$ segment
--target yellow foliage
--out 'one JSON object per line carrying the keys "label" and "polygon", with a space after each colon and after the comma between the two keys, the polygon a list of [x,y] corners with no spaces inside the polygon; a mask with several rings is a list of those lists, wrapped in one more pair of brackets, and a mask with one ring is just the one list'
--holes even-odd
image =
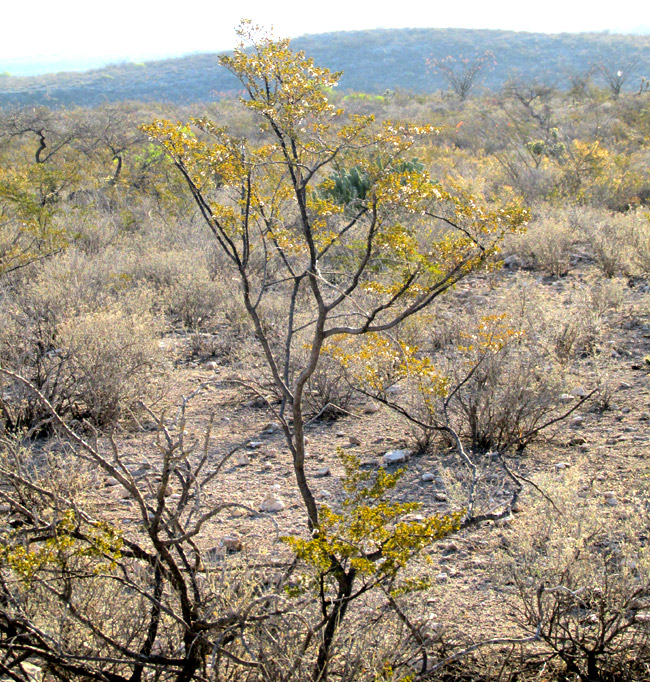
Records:
{"label": "yellow foliage", "polygon": [[[458,529],[464,512],[460,511],[447,515],[435,515],[420,521],[412,521],[404,518],[419,508],[418,503],[399,503],[387,501],[386,493],[395,486],[403,471],[389,474],[380,468],[373,481],[370,472],[360,472],[358,457],[338,451],[345,469],[344,488],[346,495],[341,514],[325,505],[321,506],[320,527],[310,540],[293,536],[282,538],[296,554],[320,574],[330,571],[334,556],[339,565],[353,567],[361,578],[378,580],[395,578],[411,559],[432,543]],[[401,586],[403,592],[426,587],[426,582],[410,581]]]}
{"label": "yellow foliage", "polygon": [[28,583],[40,571],[52,567],[63,569],[76,559],[93,559],[92,571],[96,573],[113,570],[121,556],[121,551],[123,543],[121,535],[117,529],[103,522],[98,522],[88,528],[82,537],[78,527],[79,523],[73,510],[66,510],[55,524],[52,536],[38,542],[34,548],[19,541],[10,533],[0,539],[0,566],[4,566],[14,572],[19,579]]}

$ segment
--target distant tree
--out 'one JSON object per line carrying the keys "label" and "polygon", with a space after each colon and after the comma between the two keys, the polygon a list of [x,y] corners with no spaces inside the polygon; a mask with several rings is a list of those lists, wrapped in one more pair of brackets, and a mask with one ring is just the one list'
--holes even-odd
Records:
{"label": "distant tree", "polygon": [[37,164],[47,163],[58,153],[67,147],[77,135],[78,131],[73,128],[66,119],[66,115],[61,115],[45,107],[26,107],[6,113],[0,121],[0,139],[18,139],[36,138],[37,146],[34,152],[34,159]]}
{"label": "distant tree", "polygon": [[593,65],[586,70],[569,72],[567,76],[570,84],[569,93],[574,99],[581,100],[588,96],[593,86],[593,79],[595,67]]}
{"label": "distant tree", "polygon": [[68,159],[72,140],[79,134],[66,115],[45,109],[32,107],[0,113],[0,277],[59,251],[67,245],[66,233],[55,222],[59,202],[63,194],[75,185],[79,176],[76,165]]}
{"label": "distant tree", "polygon": [[635,69],[639,62],[639,58],[632,58],[625,64],[621,66],[613,67],[603,62],[598,63],[596,67],[601,74],[614,98],[618,98],[625,84]]}
{"label": "distant tree", "polygon": [[465,57],[461,55],[457,58],[450,55],[442,59],[433,58],[426,61],[428,66],[442,75],[452,90],[457,94],[461,101],[465,100],[479,79],[480,74],[485,70],[493,69],[496,64],[496,59],[492,51],[486,50],[483,54],[472,57]]}

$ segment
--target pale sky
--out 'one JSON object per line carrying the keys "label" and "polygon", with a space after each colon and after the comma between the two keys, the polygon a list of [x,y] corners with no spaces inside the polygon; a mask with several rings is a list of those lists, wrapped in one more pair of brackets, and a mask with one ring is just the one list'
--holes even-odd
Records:
{"label": "pale sky", "polygon": [[347,0],[326,0],[322,2],[267,0],[184,0],[103,0],[10,0],[2,9],[3,30],[0,45],[0,73],[21,62],[86,58],[96,66],[97,57],[109,61],[150,59],[199,52],[217,52],[232,48],[236,42],[234,28],[243,16],[265,26],[273,25],[275,35],[293,37],[307,33],[380,28],[431,27],[488,28],[548,32],[579,32],[588,31],[635,32],[641,27],[650,30],[650,13],[641,13],[639,0],[595,1],[551,0],[541,3],[528,0],[453,0],[445,2],[438,0],[380,0],[360,3]]}

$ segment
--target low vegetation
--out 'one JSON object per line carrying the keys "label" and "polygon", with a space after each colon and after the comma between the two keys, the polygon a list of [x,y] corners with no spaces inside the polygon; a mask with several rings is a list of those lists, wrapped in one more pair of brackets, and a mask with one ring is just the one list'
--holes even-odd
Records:
{"label": "low vegetation", "polygon": [[335,89],[340,76],[244,22],[240,49],[222,60],[245,94],[200,108],[117,103],[90,109],[5,109],[0,117],[0,676],[16,681],[270,680],[301,681],[457,680],[642,681],[650,675],[650,587],[646,469],[650,355],[650,95],[586,78],[568,92],[527,80],[511,80],[498,92],[344,94]]}

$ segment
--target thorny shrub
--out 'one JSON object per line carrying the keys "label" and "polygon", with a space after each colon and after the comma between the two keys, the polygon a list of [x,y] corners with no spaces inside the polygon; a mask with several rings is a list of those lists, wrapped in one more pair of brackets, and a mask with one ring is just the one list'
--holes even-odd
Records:
{"label": "thorny shrub", "polygon": [[563,674],[582,680],[605,682],[645,679],[650,671],[650,551],[648,547],[647,490],[641,485],[625,492],[626,504],[622,509],[619,491],[603,490],[608,484],[595,479],[588,483],[581,481],[576,468],[540,477],[535,481],[545,493],[545,497],[537,496],[526,513],[518,518],[508,544],[497,563],[500,580],[505,581],[518,614],[517,621],[525,633],[535,636],[535,641],[525,651],[526,658],[536,660],[563,679]]}
{"label": "thorny shrub", "polygon": [[426,323],[409,338],[371,337],[362,344],[333,345],[327,350],[346,368],[348,381],[359,390],[390,404],[424,432],[426,442],[432,434],[451,428],[473,449],[478,451],[499,450],[508,444],[524,447],[531,432],[563,409],[559,399],[565,388],[567,368],[565,360],[554,349],[554,335],[558,334],[556,322],[544,320],[536,301],[506,297],[506,304],[457,307],[453,315],[442,315],[438,310],[431,326]]}
{"label": "thorny shrub", "polygon": [[[82,254],[68,253],[60,259],[49,261],[31,281],[8,283],[2,294],[0,345],[0,366],[20,374],[35,384],[61,413],[89,420],[97,425],[107,425],[136,407],[140,399],[154,396],[152,376],[162,368],[157,341],[160,323],[152,313],[152,298],[146,291],[125,288],[120,277],[111,277],[103,267],[92,267],[89,259]],[[32,394],[17,384],[2,377],[0,381],[0,414],[6,428],[35,427],[47,415]]]}

